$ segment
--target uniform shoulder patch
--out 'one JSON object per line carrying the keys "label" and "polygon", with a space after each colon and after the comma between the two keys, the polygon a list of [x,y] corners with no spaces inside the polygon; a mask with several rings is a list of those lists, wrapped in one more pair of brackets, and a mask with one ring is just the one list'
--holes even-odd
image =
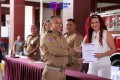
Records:
{"label": "uniform shoulder patch", "polygon": [[54,40],[51,36],[49,39],[48,37],[48,41],[51,42]]}

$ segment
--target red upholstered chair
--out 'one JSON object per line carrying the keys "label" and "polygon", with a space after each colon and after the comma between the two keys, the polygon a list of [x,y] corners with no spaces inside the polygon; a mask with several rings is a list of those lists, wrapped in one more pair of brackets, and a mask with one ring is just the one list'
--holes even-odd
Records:
{"label": "red upholstered chair", "polygon": [[116,49],[116,53],[113,54],[113,56],[112,54],[110,58],[112,63],[110,64],[113,66],[119,66],[120,68],[120,37],[116,37],[114,38]]}
{"label": "red upholstered chair", "polygon": [[115,39],[116,51],[119,52],[120,52],[120,37],[116,37]]}

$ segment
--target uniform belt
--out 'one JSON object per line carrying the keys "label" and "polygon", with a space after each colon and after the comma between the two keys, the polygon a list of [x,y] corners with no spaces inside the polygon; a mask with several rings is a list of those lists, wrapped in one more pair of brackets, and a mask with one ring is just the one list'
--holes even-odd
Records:
{"label": "uniform belt", "polygon": [[45,65],[45,66],[48,70],[52,70],[61,72],[65,71],[65,68],[52,67],[52,66]]}
{"label": "uniform belt", "polygon": [[56,57],[67,57],[69,55],[53,55]]}

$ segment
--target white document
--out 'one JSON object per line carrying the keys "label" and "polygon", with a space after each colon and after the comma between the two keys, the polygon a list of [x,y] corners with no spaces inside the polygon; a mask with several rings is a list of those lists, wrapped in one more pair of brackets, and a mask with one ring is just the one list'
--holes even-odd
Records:
{"label": "white document", "polygon": [[96,62],[98,61],[98,58],[94,58],[96,57],[94,56],[96,52],[97,45],[92,43],[88,43],[86,44],[82,44],[82,58],[84,59],[83,63]]}

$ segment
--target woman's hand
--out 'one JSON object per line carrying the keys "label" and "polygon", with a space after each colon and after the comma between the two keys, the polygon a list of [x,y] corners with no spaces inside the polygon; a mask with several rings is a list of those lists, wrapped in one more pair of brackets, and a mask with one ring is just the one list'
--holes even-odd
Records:
{"label": "woman's hand", "polygon": [[101,58],[105,56],[104,53],[95,53],[94,57],[95,55],[95,58]]}

